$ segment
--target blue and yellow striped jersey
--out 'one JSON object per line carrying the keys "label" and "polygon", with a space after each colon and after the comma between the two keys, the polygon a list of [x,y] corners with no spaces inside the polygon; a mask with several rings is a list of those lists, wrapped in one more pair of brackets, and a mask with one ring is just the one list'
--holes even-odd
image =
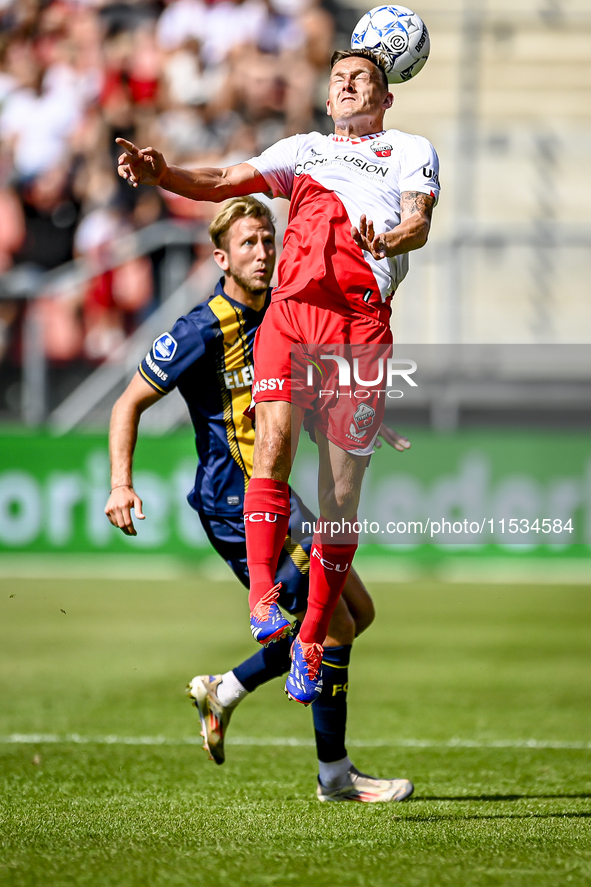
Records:
{"label": "blue and yellow striped jersey", "polygon": [[192,507],[209,515],[242,515],[244,496],[252,470],[253,459],[254,431],[251,420],[243,414],[250,404],[253,373],[253,347],[255,335],[270,301],[270,291],[263,310],[257,312],[229,298],[223,290],[223,277],[217,285],[213,296],[177,321],[170,331],[159,336],[139,367],[140,374],[158,392],[166,394],[176,387],[187,403],[194,429],[199,461],[194,488],[187,498]]}

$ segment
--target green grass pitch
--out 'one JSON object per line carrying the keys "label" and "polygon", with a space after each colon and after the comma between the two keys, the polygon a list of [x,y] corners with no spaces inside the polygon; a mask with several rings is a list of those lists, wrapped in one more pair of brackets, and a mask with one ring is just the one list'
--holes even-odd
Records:
{"label": "green grass pitch", "polygon": [[150,887],[290,885],[322,887],[512,885],[589,885],[591,881],[591,765],[589,629],[591,625],[591,587],[371,584],[378,611],[377,623],[356,643],[350,671],[349,752],[360,770],[386,776],[406,775],[416,783],[415,797],[406,804],[319,804],[315,797],[315,764],[310,711],[287,701],[279,680],[258,690],[236,711],[229,733],[226,765],[216,768],[196,743],[199,719],[184,695],[184,686],[195,673],[226,670],[255,649],[248,632],[245,594],[236,583],[213,582],[196,574],[194,581],[4,581],[0,586],[0,882],[1,886]]}

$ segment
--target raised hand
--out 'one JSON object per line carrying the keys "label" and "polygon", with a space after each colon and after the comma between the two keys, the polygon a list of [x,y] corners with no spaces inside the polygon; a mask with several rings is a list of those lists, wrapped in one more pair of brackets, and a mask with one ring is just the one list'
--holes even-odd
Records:
{"label": "raised hand", "polygon": [[168,167],[163,155],[158,151],[151,147],[140,149],[132,143],[122,138],[117,138],[116,143],[122,147],[125,152],[119,155],[117,173],[133,187],[137,187],[138,184],[159,185]]}
{"label": "raised hand", "polygon": [[386,233],[376,234],[374,230],[374,225],[372,220],[368,220],[366,216],[362,215],[360,219],[360,223],[359,228],[352,227],[351,232],[352,238],[362,250],[370,252],[373,257],[377,259],[382,259],[386,257]]}

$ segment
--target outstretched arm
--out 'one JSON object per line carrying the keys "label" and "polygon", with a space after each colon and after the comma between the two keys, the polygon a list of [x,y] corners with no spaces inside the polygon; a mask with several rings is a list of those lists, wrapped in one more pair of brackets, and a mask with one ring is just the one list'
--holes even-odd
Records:
{"label": "outstretched arm", "polygon": [[435,204],[435,198],[422,192],[403,192],[401,196],[401,220],[400,224],[388,232],[376,234],[373,222],[364,215],[361,216],[359,228],[353,227],[351,233],[354,241],[364,250],[369,252],[377,259],[392,257],[418,249],[426,244],[430,228],[433,208]]}
{"label": "outstretched arm", "polygon": [[155,391],[137,372],[124,392],[114,405],[111,416],[109,436],[109,445],[111,464],[111,492],[105,508],[105,512],[110,522],[121,529],[124,534],[133,536],[137,535],[131,516],[132,507],[138,519],[144,519],[141,500],[134,491],[132,483],[132,464],[141,414],[163,396]]}
{"label": "outstretched arm", "polygon": [[134,188],[139,184],[155,185],[182,196],[196,200],[220,202],[232,197],[269,192],[269,187],[262,175],[254,167],[247,163],[242,163],[225,168],[208,168],[189,170],[168,165],[162,153],[151,147],[140,149],[132,143],[119,137],[116,142],[124,150],[118,159],[118,174]]}

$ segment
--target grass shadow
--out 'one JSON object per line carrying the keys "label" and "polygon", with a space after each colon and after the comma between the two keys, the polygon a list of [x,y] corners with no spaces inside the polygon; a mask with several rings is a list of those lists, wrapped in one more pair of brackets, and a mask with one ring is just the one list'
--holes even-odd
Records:
{"label": "grass shadow", "polygon": [[471,796],[431,796],[415,795],[410,802],[425,801],[466,801],[471,802],[478,801],[482,802],[491,801],[545,800],[591,799],[591,793],[582,793],[578,794],[498,794]]}
{"label": "grass shadow", "polygon": [[510,819],[515,820],[538,819],[579,819],[591,818],[591,811],[582,811],[580,812],[559,812],[537,813],[517,813],[473,814],[459,815],[447,814],[439,815],[435,813],[428,815],[411,816],[405,817],[408,821],[417,822],[452,821],[483,820],[495,820]]}

